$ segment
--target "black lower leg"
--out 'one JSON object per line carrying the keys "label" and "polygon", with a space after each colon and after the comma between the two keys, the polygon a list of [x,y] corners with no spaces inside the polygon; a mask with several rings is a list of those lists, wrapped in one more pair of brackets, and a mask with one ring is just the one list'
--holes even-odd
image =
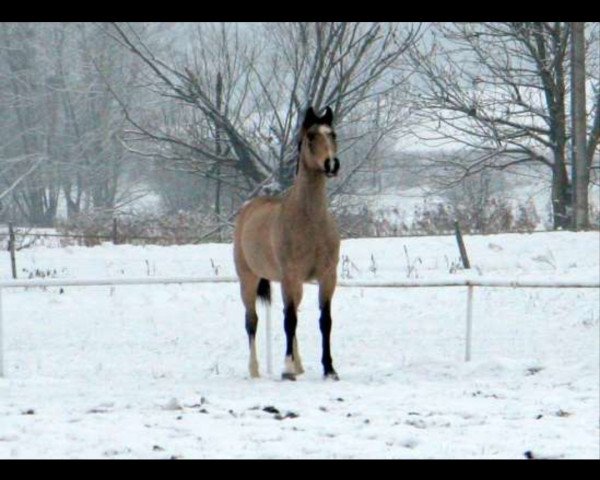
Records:
{"label": "black lower leg", "polygon": [[293,358],[293,342],[295,335],[297,324],[296,307],[291,303],[285,307],[284,314],[284,328],[286,336],[286,356]]}
{"label": "black lower leg", "polygon": [[[293,360],[293,345],[297,322],[296,310],[293,304],[289,304],[285,307],[284,314],[284,328],[286,336],[286,359],[291,359]],[[282,378],[288,380],[296,380],[295,372],[289,370],[290,366],[286,360],[286,368],[282,374]]]}
{"label": "black lower leg", "polygon": [[246,330],[248,335],[250,345],[255,336],[257,329],[258,318],[256,312],[246,312],[245,321]]}
{"label": "black lower leg", "polygon": [[330,336],[332,324],[330,309],[330,302],[325,302],[321,308],[320,324],[320,328],[322,335],[322,363],[325,375],[335,374],[335,371],[333,367],[330,348]]}

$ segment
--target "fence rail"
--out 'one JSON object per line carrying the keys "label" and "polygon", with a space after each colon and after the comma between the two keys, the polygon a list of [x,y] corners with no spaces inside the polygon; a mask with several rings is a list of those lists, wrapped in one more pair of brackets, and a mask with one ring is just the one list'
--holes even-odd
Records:
{"label": "fence rail", "polygon": [[[567,280],[555,277],[533,277],[521,279],[512,279],[493,277],[480,276],[459,278],[453,277],[442,277],[430,279],[409,279],[373,281],[363,281],[341,280],[337,282],[337,287],[358,288],[418,288],[441,287],[485,287],[508,288],[600,288],[600,278],[590,278],[575,280]],[[129,285],[220,283],[238,283],[238,278],[233,276],[211,277],[195,277],[191,276],[173,277],[148,277],[104,278],[51,278],[39,279],[5,280],[0,281],[0,288],[21,288],[69,286],[106,286]],[[308,284],[316,284],[315,281]]]}
{"label": "fence rail", "polygon": [[[190,242],[196,242],[201,237],[177,237],[176,235],[170,236],[150,236],[138,235],[116,234],[86,234],[54,233],[36,233],[15,231],[13,235],[22,237],[47,238],[76,238],[83,239],[106,240],[116,243],[115,239],[136,240],[161,241],[176,240],[174,239]],[[7,233],[0,233],[0,235],[7,235]]]}
{"label": "fence rail", "polygon": [[[16,230],[25,228],[27,227],[15,227],[14,236],[25,237],[71,238],[92,239],[114,241],[116,235],[112,232],[107,234],[43,233],[30,232]],[[363,236],[359,238],[403,238],[426,237],[446,237],[455,235],[455,230],[449,229],[442,232],[435,232],[417,231],[413,232],[407,231],[393,235],[371,236]],[[116,234],[120,239],[131,240],[166,241],[177,239],[183,241],[193,243],[197,242],[201,236],[189,237],[179,237],[175,234],[170,236],[160,235],[129,235],[122,233]],[[482,232],[474,230],[468,230],[465,234],[472,235],[526,234],[549,233],[561,232],[561,230],[546,229],[538,230],[524,229],[504,232]],[[1,231],[0,236],[9,236],[9,231]],[[597,231],[597,229],[591,228],[590,231]]]}
{"label": "fence rail", "polygon": [[[600,288],[600,278],[591,278],[576,280],[568,280],[548,277],[523,279],[512,279],[488,277],[483,277],[465,278],[407,279],[392,281],[373,281],[365,282],[340,280],[337,286],[351,288],[421,288],[444,287],[467,287],[466,327],[465,346],[465,361],[470,361],[471,357],[473,305],[474,287],[510,288]],[[20,288],[36,288],[73,286],[77,287],[100,286],[134,285],[220,283],[237,283],[238,279],[234,277],[143,277],[139,278],[70,279],[65,278],[18,280],[8,280],[0,281],[0,377],[4,377],[3,320],[2,293],[3,289]],[[271,354],[271,322],[270,307],[268,307],[265,324],[267,334],[266,345],[268,373],[271,374],[272,359]]]}

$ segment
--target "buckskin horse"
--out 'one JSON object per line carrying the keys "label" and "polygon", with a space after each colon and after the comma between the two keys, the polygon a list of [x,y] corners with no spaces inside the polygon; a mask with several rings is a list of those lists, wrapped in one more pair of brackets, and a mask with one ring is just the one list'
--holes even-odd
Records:
{"label": "buckskin horse", "polygon": [[245,323],[249,341],[250,352],[249,367],[250,376],[254,378],[259,376],[255,339],[258,321],[255,305],[257,297],[269,303],[271,299],[270,281],[280,282],[284,307],[284,327],[286,338],[286,346],[283,379],[296,380],[297,375],[304,373],[296,336],[297,312],[303,293],[303,282],[316,281],[319,287],[320,327],[322,338],[322,362],[325,379],[339,380],[331,358],[330,337],[332,324],[331,303],[336,286],[340,244],[340,238],[336,222],[327,208],[326,179],[337,175],[340,164],[336,157],[337,149],[336,134],[333,128],[333,112],[328,106],[323,116],[317,116],[311,106],[307,111],[300,129],[299,153],[294,184],[280,196],[265,196],[254,198],[243,206],[236,220],[234,235],[234,257],[236,269],[240,281],[242,301],[245,307]]}

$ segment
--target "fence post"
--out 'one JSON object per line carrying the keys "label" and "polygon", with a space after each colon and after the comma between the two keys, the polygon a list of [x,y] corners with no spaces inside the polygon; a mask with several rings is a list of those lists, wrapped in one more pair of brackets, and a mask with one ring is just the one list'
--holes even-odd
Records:
{"label": "fence post", "polygon": [[267,373],[270,377],[272,374],[272,346],[271,339],[272,335],[271,320],[271,313],[272,307],[270,303],[268,304],[265,303],[266,313],[266,358]]}
{"label": "fence post", "polygon": [[115,217],[113,218],[112,231],[112,242],[115,246],[117,243],[118,237],[117,222],[117,218]]}
{"label": "fence post", "polygon": [[469,284],[468,286],[467,299],[467,305],[466,328],[466,340],[465,361],[468,362],[471,360],[471,349],[472,327],[472,321],[473,299],[473,286]]}
{"label": "fence post", "polygon": [[16,242],[15,241],[15,236],[12,222],[9,222],[8,227],[9,225],[9,240],[8,247],[10,254],[11,263],[12,277],[13,279],[17,279],[16,263],[15,246]]}
{"label": "fence post", "polygon": [[459,226],[458,221],[454,222],[455,229],[455,233],[463,265],[464,269],[470,269],[470,264]]}

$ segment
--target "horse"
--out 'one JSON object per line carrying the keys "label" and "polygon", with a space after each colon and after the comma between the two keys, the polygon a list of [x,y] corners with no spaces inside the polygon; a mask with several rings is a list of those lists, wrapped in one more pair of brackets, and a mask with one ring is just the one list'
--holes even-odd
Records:
{"label": "horse", "polygon": [[234,229],[234,261],[240,284],[241,296],[245,309],[245,325],[250,347],[249,370],[251,378],[259,377],[255,338],[258,320],[255,307],[257,298],[269,304],[271,300],[271,281],[280,282],[284,308],[284,329],[286,337],[286,347],[282,380],[293,380],[304,372],[296,338],[297,310],[303,297],[303,282],[316,281],[319,287],[320,329],[322,336],[322,364],[325,379],[339,380],[331,355],[330,338],[332,325],[331,304],[337,281],[337,266],[339,261],[340,237],[335,219],[327,209],[326,179],[337,175],[341,164],[336,156],[337,150],[336,134],[333,127],[333,112],[328,106],[324,115],[320,116],[309,106],[300,129],[296,174],[293,185],[280,196],[261,196],[248,201],[239,212]]}

